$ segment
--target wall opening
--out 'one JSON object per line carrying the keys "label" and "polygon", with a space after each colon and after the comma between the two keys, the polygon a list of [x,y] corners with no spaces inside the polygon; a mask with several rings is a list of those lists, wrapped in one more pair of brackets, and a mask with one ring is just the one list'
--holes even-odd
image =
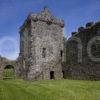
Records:
{"label": "wall opening", "polygon": [[62,71],[63,75],[64,80],[66,78],[65,71]]}
{"label": "wall opening", "polygon": [[43,48],[42,53],[42,57],[45,58],[46,56],[46,48]]}
{"label": "wall opening", "polygon": [[63,51],[61,49],[60,54],[61,58],[63,55]]}
{"label": "wall opening", "polygon": [[14,71],[14,67],[12,65],[8,65],[4,68],[3,79],[14,79],[15,77]]}
{"label": "wall opening", "polygon": [[50,79],[54,79],[54,71],[51,71],[50,74]]}

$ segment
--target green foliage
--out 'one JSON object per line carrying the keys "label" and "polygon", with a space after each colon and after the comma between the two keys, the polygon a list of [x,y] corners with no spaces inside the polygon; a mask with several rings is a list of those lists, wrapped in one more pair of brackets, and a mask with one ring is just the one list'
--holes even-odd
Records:
{"label": "green foliage", "polygon": [[100,83],[98,80],[97,82],[91,81],[83,81],[67,80],[59,80],[45,81],[31,82],[20,80],[1,80],[0,83],[0,100],[100,100]]}
{"label": "green foliage", "polygon": [[4,79],[7,79],[14,78],[14,71],[11,67],[11,69],[5,69],[4,72]]}

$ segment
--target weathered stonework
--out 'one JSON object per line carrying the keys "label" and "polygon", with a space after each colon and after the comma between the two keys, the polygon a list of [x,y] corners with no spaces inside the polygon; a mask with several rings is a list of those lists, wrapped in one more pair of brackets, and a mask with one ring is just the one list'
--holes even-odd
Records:
{"label": "weathered stonework", "polygon": [[[83,79],[87,80],[85,79],[92,80],[100,80],[100,60],[96,61],[92,59],[89,55],[90,49],[91,49],[91,54],[96,58],[100,58],[100,40],[98,42],[97,40],[92,43],[91,47],[92,48],[87,48],[89,47],[89,43],[94,40],[91,40],[91,39],[99,37],[99,40],[100,38],[100,22],[98,22],[94,24],[92,23],[88,23],[86,24],[86,28],[80,27],[78,30],[78,32],[74,32],[73,31],[72,36],[66,43],[66,54],[67,52],[66,56],[67,60],[66,61],[66,66],[65,70],[66,76],[67,78],[76,79]],[[78,49],[78,47],[80,48],[81,46],[82,50],[82,57],[80,56],[78,59],[78,54],[80,54],[81,56],[81,50]],[[77,61],[80,60],[82,58],[82,61],[81,62]],[[78,45],[79,43],[79,47]]]}
{"label": "weathered stonework", "polygon": [[78,32],[72,32],[72,37],[71,37],[67,40],[64,36],[63,31],[64,25],[64,21],[59,19],[55,18],[48,9],[49,8],[44,8],[44,9],[41,13],[33,14],[35,13],[29,14],[29,15],[20,29],[20,51],[18,59],[16,61],[12,61],[5,59],[7,58],[0,57],[0,79],[1,79],[5,78],[3,76],[4,70],[7,65],[11,65],[14,67],[14,71],[17,78],[20,78],[28,80],[40,80],[59,79],[63,79],[61,78],[70,79],[74,79],[93,80],[100,80],[100,60],[96,61],[94,60],[96,59],[91,58],[89,54],[91,52],[92,56],[96,58],[100,58],[100,41],[96,40],[91,46],[91,51],[90,48],[89,47],[91,43],[91,39],[95,38],[98,39],[98,36],[100,36],[100,22],[95,23],[91,22],[86,24],[86,27],[80,27],[78,28]]}
{"label": "weathered stonework", "polygon": [[[59,20],[52,16],[51,12],[47,9],[49,8],[44,8],[44,9],[41,13],[37,14],[30,14],[23,25],[20,30],[21,46],[20,52],[20,56],[22,60],[22,62],[21,66],[23,66],[22,71],[23,69],[22,77],[29,80],[37,80],[50,79],[51,77],[55,79],[61,79],[63,78],[62,71],[62,63],[64,59],[63,53],[64,47],[63,43],[64,39],[63,29],[64,25],[64,24],[63,20]],[[52,71],[52,76],[50,76],[50,74]]]}

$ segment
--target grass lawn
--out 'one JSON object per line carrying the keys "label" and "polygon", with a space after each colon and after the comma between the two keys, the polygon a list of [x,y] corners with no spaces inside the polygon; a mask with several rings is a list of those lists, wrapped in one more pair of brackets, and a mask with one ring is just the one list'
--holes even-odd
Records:
{"label": "grass lawn", "polygon": [[15,78],[13,69],[5,69],[4,72],[4,79],[14,79]]}
{"label": "grass lawn", "polygon": [[93,81],[84,81],[68,80],[59,80],[43,81],[31,82],[20,80],[1,80],[0,83],[0,100],[100,100],[100,81],[95,82]]}

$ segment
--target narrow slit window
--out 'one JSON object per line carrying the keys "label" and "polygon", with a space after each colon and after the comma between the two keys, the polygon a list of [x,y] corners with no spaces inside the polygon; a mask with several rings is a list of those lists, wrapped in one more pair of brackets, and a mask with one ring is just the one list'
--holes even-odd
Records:
{"label": "narrow slit window", "polygon": [[42,55],[43,58],[47,57],[46,56],[46,48],[43,48]]}
{"label": "narrow slit window", "polygon": [[63,51],[61,49],[60,54],[61,58],[63,55]]}

